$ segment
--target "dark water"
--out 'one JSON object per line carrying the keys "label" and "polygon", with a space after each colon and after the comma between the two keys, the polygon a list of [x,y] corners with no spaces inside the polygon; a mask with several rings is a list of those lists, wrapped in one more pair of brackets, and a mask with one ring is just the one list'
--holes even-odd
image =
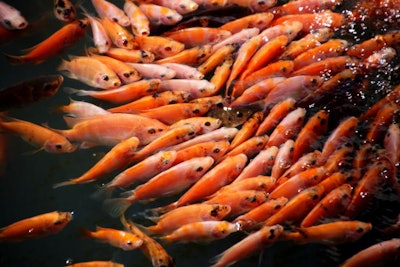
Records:
{"label": "dark water", "polygon": [[[10,137],[8,141],[8,153],[5,170],[0,179],[0,228],[18,220],[54,210],[74,212],[74,219],[64,230],[55,235],[19,243],[0,244],[0,266],[9,267],[14,266],[18,267],[33,266],[49,267],[62,266],[70,259],[75,262],[97,260],[113,260],[129,266],[152,266],[140,251],[125,252],[94,240],[79,238],[79,228],[85,227],[93,230],[97,225],[122,229],[119,220],[111,217],[103,210],[101,202],[90,196],[98,190],[99,185],[94,183],[53,189],[53,184],[78,176],[90,168],[107,150],[102,147],[58,155],[42,152],[28,154],[35,149],[16,137]],[[240,262],[234,266],[335,266],[359,250],[383,238],[373,231],[369,235],[355,244],[332,247],[317,245],[294,245],[288,242],[280,242],[263,252]],[[20,10],[31,24],[29,31],[15,37],[7,43],[0,46],[0,52],[11,54],[20,54],[22,49],[32,47],[64,25],[53,17],[51,0],[33,1],[13,0],[8,2]],[[166,247],[168,251],[175,259],[178,266],[209,266],[212,258],[225,250],[245,236],[243,233],[236,233],[225,239],[207,244],[177,244]],[[65,125],[60,114],[52,112],[52,108],[69,103],[68,95],[62,89],[52,98],[35,103],[27,107],[10,111],[10,116],[40,124],[46,123],[52,127],[66,129]],[[55,74],[61,58],[55,58],[39,65],[10,65],[4,56],[0,56],[0,88],[40,75]],[[89,33],[84,39],[78,42],[76,46],[60,56],[65,59],[68,54],[83,55],[85,48],[93,44]],[[384,90],[382,84],[395,84],[398,77],[385,73],[375,80],[378,95]],[[62,86],[86,89],[84,85],[76,81],[66,78]],[[380,208],[389,210],[388,214],[394,217],[399,213],[398,205],[389,201],[390,206]],[[128,210],[128,215],[135,214],[144,210],[142,204],[136,204]],[[92,11],[90,1],[80,1],[88,10]],[[113,178],[115,173],[106,176],[102,182]],[[351,102],[349,111],[357,110]],[[162,205],[166,200],[155,203]],[[114,1],[119,4],[124,1]]]}

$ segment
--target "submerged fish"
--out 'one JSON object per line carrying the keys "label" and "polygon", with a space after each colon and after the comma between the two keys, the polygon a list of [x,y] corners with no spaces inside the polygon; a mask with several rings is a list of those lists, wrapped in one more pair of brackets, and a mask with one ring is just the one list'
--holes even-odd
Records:
{"label": "submerged fish", "polygon": [[245,108],[240,108],[224,107],[222,108],[214,109],[208,112],[206,116],[217,118],[221,120],[222,121],[222,125],[226,127],[234,127],[238,126],[242,124],[253,114],[255,110],[252,109],[247,107]]}
{"label": "submerged fish", "polygon": [[59,75],[45,75],[26,80],[23,81],[5,88],[0,89],[0,111],[4,111],[9,109],[23,107],[40,100],[51,97],[57,92],[61,85],[63,81],[63,76]]}

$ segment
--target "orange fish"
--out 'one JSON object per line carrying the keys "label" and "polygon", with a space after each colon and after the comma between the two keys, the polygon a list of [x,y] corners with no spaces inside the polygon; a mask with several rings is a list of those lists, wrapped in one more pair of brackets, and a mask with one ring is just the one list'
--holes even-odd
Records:
{"label": "orange fish", "polygon": [[215,91],[219,92],[220,90],[225,84],[229,77],[234,60],[232,56],[227,56],[225,60],[223,61],[221,65],[217,66],[212,77],[211,76],[210,82],[216,86]]}
{"label": "orange fish", "polygon": [[21,220],[4,227],[0,228],[0,241],[13,242],[18,242],[34,238],[38,238],[57,233],[63,229],[72,219],[73,213],[69,212],[52,211],[54,212],[45,213]]}
{"label": "orange fish", "polygon": [[320,150],[315,150],[306,154],[301,157],[296,161],[283,173],[281,177],[286,177],[288,178],[293,176],[307,169],[314,167],[321,165],[320,164],[318,160],[321,154]]}
{"label": "orange fish", "polygon": [[7,117],[0,117],[0,130],[12,134],[17,135],[25,141],[30,144],[38,148],[37,152],[38,151],[43,150],[50,153],[70,153],[76,150],[78,146],[71,144],[69,140],[62,135],[46,127],[43,127],[36,124],[30,122]]}
{"label": "orange fish", "polygon": [[225,238],[228,235],[239,230],[238,225],[227,221],[200,221],[186,224],[175,230],[171,233],[167,235],[161,237],[161,240],[170,243],[179,242],[183,243],[194,242],[209,242]]}
{"label": "orange fish", "polygon": [[131,161],[131,156],[136,150],[139,144],[139,139],[136,137],[131,137],[114,146],[110,151],[91,168],[82,175],[76,178],[64,182],[58,183],[53,186],[55,188],[62,186],[74,184],[90,182],[94,180],[99,178],[105,174],[124,167],[128,165]]}
{"label": "orange fish", "polygon": [[395,264],[399,256],[400,238],[394,238],[389,240],[379,242],[368,247],[360,251],[349,258],[340,266],[347,267],[356,267],[367,266],[380,265]]}
{"label": "orange fish", "polygon": [[91,231],[86,229],[82,229],[82,235],[85,237],[94,238],[102,242],[108,243],[113,246],[128,251],[133,250],[139,248],[143,244],[143,240],[136,235],[126,231],[118,230],[111,228],[106,228],[97,226],[95,231]]}
{"label": "orange fish", "polygon": [[339,56],[333,57],[328,58],[312,63],[301,68],[293,71],[292,75],[296,76],[297,75],[314,75],[327,76],[331,76],[345,70],[346,68],[351,66],[357,63],[357,60],[348,56]]}
{"label": "orange fish", "polygon": [[98,18],[92,16],[87,13],[83,14],[88,18],[91,28],[92,32],[93,42],[98,53],[102,54],[109,50],[112,44],[112,42],[106,31],[104,27]]}
{"label": "orange fish", "polygon": [[235,136],[231,142],[230,150],[233,149],[247,140],[254,135],[254,134],[257,130],[260,124],[263,119],[263,113],[259,111],[254,113],[241,127],[241,128]]}
{"label": "orange fish", "polygon": [[233,45],[226,45],[213,52],[199,67],[198,65],[198,70],[205,75],[212,71],[219,66],[225,61],[226,61],[229,55],[231,55],[235,48]]}
{"label": "orange fish", "polygon": [[111,261],[91,261],[89,262],[82,262],[70,264],[64,267],[124,267],[124,265]]}
{"label": "orange fish", "polygon": [[170,233],[171,232],[186,224],[195,222],[204,221],[219,221],[226,217],[230,213],[231,209],[229,205],[202,203],[201,203],[179,207],[164,214],[157,219],[157,224],[152,226],[147,227],[146,230],[154,234]]}
{"label": "orange fish", "polygon": [[271,199],[267,200],[266,202],[244,214],[237,217],[233,222],[239,224],[242,231],[250,231],[254,229],[258,225],[266,220],[275,213],[286,204],[288,200],[283,197],[279,197],[281,198]]}
{"label": "orange fish", "polygon": [[252,177],[233,183],[226,185],[221,188],[216,192],[208,198],[211,198],[221,193],[228,192],[226,191],[236,192],[246,190],[252,190],[263,191],[267,193],[269,193],[271,189],[274,185],[276,181],[276,179],[270,176],[269,176],[257,175],[259,176]]}
{"label": "orange fish", "polygon": [[272,7],[276,5],[277,1],[275,0],[265,0],[261,1],[257,0],[224,0],[226,6],[233,5],[248,8],[254,13],[261,12],[265,11]]}
{"label": "orange fish", "polygon": [[86,18],[80,20],[76,20],[64,26],[49,37],[43,41],[32,48],[30,50],[27,54],[19,56],[6,55],[7,57],[13,64],[17,64],[29,62],[33,63],[38,64],[48,59],[56,56],[60,54],[67,49],[71,47],[79,40],[84,37],[90,21]]}
{"label": "orange fish", "polygon": [[262,251],[276,242],[283,231],[283,227],[279,225],[275,225],[273,226],[264,226],[259,230],[252,233],[231,247],[226,250],[215,258],[215,262],[211,267],[219,267],[228,266],[244,258],[248,257],[258,251]]}
{"label": "orange fish", "polygon": [[142,11],[148,18],[152,24],[159,25],[174,25],[180,21],[181,21],[183,17],[178,12],[173,9],[163,6],[149,3],[149,4],[144,3],[139,5],[139,7]]}
{"label": "orange fish", "polygon": [[186,49],[172,56],[160,59],[155,62],[158,64],[171,63],[175,63],[186,64],[191,66],[195,66],[200,64],[202,63],[211,55],[212,51],[212,46],[210,45],[204,45],[202,46],[198,46],[191,48]]}
{"label": "orange fish", "polygon": [[154,154],[126,169],[122,172],[117,175],[112,181],[105,185],[105,190],[106,190],[118,187],[122,187],[126,188],[132,184],[139,182],[144,182],[148,180],[158,174],[166,170],[171,167],[174,163],[177,155],[176,151],[161,151]]}
{"label": "orange fish", "polygon": [[282,236],[283,240],[293,240],[301,244],[314,243],[318,243],[330,245],[335,245],[345,243],[354,242],[358,240],[368,232],[372,229],[372,225],[373,224],[359,221],[337,221],[335,222],[331,222],[309,227],[305,227],[297,229],[297,232],[289,233]]}
{"label": "orange fish", "polygon": [[329,192],[306,216],[301,223],[301,227],[309,227],[320,223],[327,219],[335,218],[340,216],[350,202],[351,198],[352,188],[349,184],[344,184]]}
{"label": "orange fish", "polygon": [[125,228],[132,233],[136,235],[144,241],[140,249],[143,253],[152,263],[153,267],[175,267],[175,261],[161,245],[157,241],[150,237],[142,231],[130,220],[126,220],[124,216],[121,216],[121,221]]}
{"label": "orange fish", "polygon": [[371,124],[367,133],[365,137],[366,141],[370,142],[371,143],[375,143],[381,140],[385,134],[388,128],[396,114],[398,114],[399,110],[399,106],[396,104],[392,104],[390,103],[385,105],[380,108]]}
{"label": "orange fish", "polygon": [[319,183],[320,187],[321,185],[327,193],[343,185],[343,184],[351,182],[351,176],[349,176],[349,174],[342,172],[335,172],[327,177]]}
{"label": "orange fish", "polygon": [[302,0],[296,1],[286,3],[280,6],[274,7],[271,9],[272,13],[276,16],[281,16],[290,14],[294,14],[313,13],[331,9],[333,9],[344,1],[342,0]]}
{"label": "orange fish", "polygon": [[326,111],[321,109],[311,117],[308,120],[304,126],[299,133],[294,144],[293,158],[293,162],[295,162],[303,155],[313,150],[318,148],[319,144],[318,143],[319,139],[323,137],[324,134],[326,134],[328,127],[328,123],[329,113]]}
{"label": "orange fish", "polygon": [[185,47],[185,44],[178,40],[174,40],[173,38],[157,36],[135,36],[135,41],[140,49],[151,52],[158,58],[164,58],[168,57],[173,56],[183,51]]}
{"label": "orange fish", "polygon": [[247,165],[241,173],[235,180],[234,183],[235,183],[244,179],[248,179],[249,177],[253,177],[259,175],[269,174],[275,161],[275,158],[277,154],[279,149],[275,146],[266,146],[266,148],[260,151]]}
{"label": "orange fish", "polygon": [[113,89],[104,90],[100,91],[92,90],[86,90],[70,88],[66,88],[67,92],[76,94],[80,96],[89,96],[98,99],[117,104],[126,103],[136,100],[141,97],[150,95],[158,92],[161,85],[161,79],[144,79],[129,83]]}
{"label": "orange fish", "polygon": [[291,177],[286,181],[282,183],[271,192],[270,195],[271,198],[285,197],[291,200],[295,196],[300,192],[305,189],[316,185],[326,177],[325,172],[325,167],[314,167],[316,168],[311,168],[297,174]]}
{"label": "orange fish", "polygon": [[270,23],[274,17],[272,13],[268,12],[261,12],[259,13],[251,14],[243,17],[232,20],[219,27],[221,29],[226,30],[234,34],[244,29],[258,27],[260,31],[265,29]]}
{"label": "orange fish", "polygon": [[134,190],[126,192],[129,194],[127,198],[119,198],[109,199],[105,201],[105,208],[109,211],[111,215],[120,215],[133,203],[140,200],[153,200],[162,197],[174,195],[183,191],[200,179],[204,174],[212,165],[214,161],[212,157],[207,156],[205,157],[199,157],[188,160],[178,164],[158,174],[145,183],[137,187]]}
{"label": "orange fish", "polygon": [[248,40],[255,36],[259,34],[260,30],[256,27],[252,28],[244,29],[236,33],[213,45],[212,50],[212,51],[216,51],[222,47],[229,45],[240,46]]}
{"label": "orange fish", "polygon": [[155,55],[152,53],[148,51],[140,49],[127,49],[115,47],[112,47],[105,52],[107,56],[109,56],[127,63],[139,63],[137,62],[148,63],[153,62],[155,59]]}
{"label": "orange fish", "polygon": [[229,141],[225,140],[212,140],[210,141],[201,142],[178,150],[177,151],[177,156],[173,164],[177,164],[191,158],[196,157],[200,157],[209,156],[213,157],[215,162],[219,162],[221,158],[225,155],[229,147]]}
{"label": "orange fish", "polygon": [[137,44],[135,43],[134,36],[125,28],[119,24],[115,21],[107,18],[100,18],[100,21],[106,31],[112,42],[116,47],[130,50],[131,49],[135,49],[137,48]]}
{"label": "orange fish", "polygon": [[240,154],[245,154],[248,158],[252,158],[262,150],[265,146],[267,142],[269,137],[266,135],[262,135],[264,136],[254,136],[248,139],[229,151],[226,155],[225,157],[230,156],[232,156]]}
{"label": "orange fish", "polygon": [[189,27],[191,28],[178,29],[180,30],[166,32],[164,35],[165,36],[179,42],[184,43],[186,48],[197,46],[201,46],[203,45],[215,43],[220,41],[230,36],[231,36],[231,32],[219,28],[201,27]]}
{"label": "orange fish", "polygon": [[324,188],[320,186],[313,186],[305,189],[296,195],[292,198],[278,211],[270,217],[265,221],[265,225],[270,226],[277,224],[293,224],[297,222],[302,220],[309,212],[320,200],[324,192]]}
{"label": "orange fish", "polygon": [[228,157],[223,160],[216,165],[209,171],[205,174],[173,204],[177,207],[198,201],[203,199],[213,194],[222,187],[227,184],[229,184],[237,177],[244,167],[247,162],[247,156],[243,154],[239,154],[235,156]]}

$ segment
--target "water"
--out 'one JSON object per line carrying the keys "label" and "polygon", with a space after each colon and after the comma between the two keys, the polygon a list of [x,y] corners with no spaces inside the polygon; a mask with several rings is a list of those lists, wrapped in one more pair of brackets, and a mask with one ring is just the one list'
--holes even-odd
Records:
{"label": "water", "polygon": [[[80,150],[70,154],[50,154],[43,151],[32,154],[34,148],[17,137],[9,137],[5,172],[0,177],[0,211],[1,209],[0,226],[5,226],[16,221],[39,214],[56,210],[74,212],[74,220],[60,233],[43,238],[17,243],[0,243],[0,266],[9,267],[39,266],[44,267],[64,266],[67,261],[113,260],[131,267],[138,266],[152,266],[140,251],[125,252],[91,239],[82,239],[79,234],[81,226],[94,230],[96,226],[123,228],[118,219],[110,217],[102,208],[102,202],[92,197],[102,182],[71,186],[53,189],[52,185],[84,173],[108,151],[103,147],[85,150]],[[295,245],[289,242],[279,242],[262,253],[239,262],[234,266],[336,266],[345,259],[366,246],[380,240],[381,238],[375,231],[355,244],[332,247],[320,245]],[[52,1],[32,1],[14,0],[9,2],[20,10],[33,26],[26,34],[21,34],[9,42],[0,46],[0,53],[20,54],[22,49],[28,48],[38,43],[60,28],[63,24],[54,18],[52,12]],[[179,244],[167,246],[167,250],[175,259],[178,266],[208,266],[213,258],[247,235],[243,233],[235,233],[228,238],[207,244]],[[54,128],[67,129],[61,115],[50,111],[55,107],[67,104],[69,96],[62,89],[52,98],[35,103],[27,107],[10,111],[7,115],[40,124],[45,123]],[[25,64],[21,65],[10,65],[6,58],[0,56],[0,88],[40,75],[55,74],[61,58],[54,58],[40,65]],[[75,46],[60,56],[66,59],[68,54],[75,55],[83,55],[85,48],[93,44],[89,33],[80,41]],[[79,82],[66,78],[62,87],[90,89]],[[144,210],[143,205],[136,204],[128,210],[127,215],[134,215]],[[382,93],[384,86],[377,84],[387,82],[387,75],[382,75],[380,80],[376,80],[378,93]],[[90,1],[83,1],[81,4],[91,12]],[[100,180],[104,182],[114,177],[115,172]],[[89,98],[79,98],[103,105],[107,105]],[[154,204],[160,206],[169,202],[168,200],[162,200]],[[393,211],[390,206],[382,208],[390,210],[385,214]],[[355,110],[354,105],[350,104],[349,110]],[[144,220],[138,216],[132,219]],[[394,73],[390,78],[397,79]],[[398,207],[392,212],[398,213]],[[375,217],[374,220],[378,221],[380,217]],[[119,4],[124,1],[114,1]]]}

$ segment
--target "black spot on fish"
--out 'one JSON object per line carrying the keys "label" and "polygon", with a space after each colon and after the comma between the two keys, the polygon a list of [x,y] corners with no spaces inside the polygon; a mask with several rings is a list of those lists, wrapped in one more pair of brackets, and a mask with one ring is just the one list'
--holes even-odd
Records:
{"label": "black spot on fish", "polygon": [[149,128],[151,129],[148,129],[148,133],[151,134],[157,133],[155,132],[157,131],[153,128]]}
{"label": "black spot on fish", "polygon": [[203,171],[204,168],[200,166],[200,168],[199,166],[196,170],[196,172],[200,172]]}

